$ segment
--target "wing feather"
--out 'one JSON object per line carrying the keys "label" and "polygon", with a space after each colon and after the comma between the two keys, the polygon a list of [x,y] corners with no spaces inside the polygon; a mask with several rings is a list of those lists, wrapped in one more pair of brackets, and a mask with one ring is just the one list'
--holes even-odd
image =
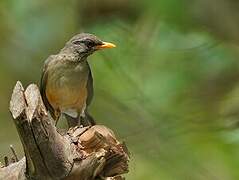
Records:
{"label": "wing feather", "polygon": [[[93,98],[94,93],[93,86],[93,79],[92,75],[91,70],[89,72],[87,83],[87,97],[86,102],[87,108],[89,106]],[[89,66],[88,63],[87,65]],[[90,69],[90,66],[89,68]]]}
{"label": "wing feather", "polygon": [[40,91],[42,98],[43,101],[46,107],[46,108],[50,113],[53,118],[54,119],[58,118],[55,115],[55,111],[54,109],[49,102],[46,95],[46,88],[48,76],[48,65],[54,58],[53,54],[51,57],[50,55],[46,61],[45,61],[42,74],[40,84]]}

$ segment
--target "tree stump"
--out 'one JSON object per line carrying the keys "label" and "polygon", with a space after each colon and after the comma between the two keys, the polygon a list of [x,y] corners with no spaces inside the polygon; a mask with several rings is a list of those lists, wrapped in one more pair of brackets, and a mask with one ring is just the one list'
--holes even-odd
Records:
{"label": "tree stump", "polygon": [[78,127],[70,128],[68,131],[62,132],[55,127],[53,120],[49,117],[46,109],[44,105],[37,85],[30,84],[25,91],[20,81],[16,83],[10,103],[10,110],[24,149],[25,157],[16,162],[9,164],[8,163],[3,167],[0,168],[0,179],[9,180],[23,180],[27,179],[42,180],[57,180],[61,179],[68,180],[98,180],[102,179],[109,180],[120,180],[124,178],[121,175],[128,172],[128,167],[129,155],[125,145],[117,140],[112,130],[102,125],[97,125],[90,127]]}

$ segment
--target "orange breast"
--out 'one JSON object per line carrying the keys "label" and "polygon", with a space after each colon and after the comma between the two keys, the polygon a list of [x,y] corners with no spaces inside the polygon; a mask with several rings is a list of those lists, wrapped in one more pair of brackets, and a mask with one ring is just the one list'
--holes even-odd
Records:
{"label": "orange breast", "polygon": [[49,102],[54,109],[58,109],[62,112],[70,109],[75,111],[81,113],[82,109],[85,105],[87,97],[87,87],[86,89],[88,79],[89,69],[86,62],[79,63],[77,64],[66,61],[59,61],[59,62],[51,65],[48,69],[48,75],[46,87],[46,96]]}
{"label": "orange breast", "polygon": [[70,86],[66,84],[65,85],[61,87],[56,87],[53,82],[53,84],[49,83],[46,89],[46,95],[49,102],[53,107],[55,109],[59,109],[62,111],[66,110],[67,109],[75,109],[78,111],[76,112],[81,112],[82,109],[85,103],[87,98],[87,94],[86,83],[75,84],[74,86]]}

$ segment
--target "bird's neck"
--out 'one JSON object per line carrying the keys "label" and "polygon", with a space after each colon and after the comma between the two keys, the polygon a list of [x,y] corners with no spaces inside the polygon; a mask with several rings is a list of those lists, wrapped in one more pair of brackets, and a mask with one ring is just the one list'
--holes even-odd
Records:
{"label": "bird's neck", "polygon": [[88,55],[84,53],[82,53],[78,51],[76,51],[78,50],[72,47],[65,47],[59,52],[62,54],[67,54],[69,56],[73,57],[73,59],[83,62],[85,62],[87,59]]}

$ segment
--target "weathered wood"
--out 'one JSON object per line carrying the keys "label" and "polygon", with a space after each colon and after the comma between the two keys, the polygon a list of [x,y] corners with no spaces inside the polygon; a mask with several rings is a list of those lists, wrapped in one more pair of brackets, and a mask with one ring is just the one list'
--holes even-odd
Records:
{"label": "weathered wood", "polygon": [[[0,179],[12,180],[13,179],[45,179],[86,180],[103,179],[108,180],[113,179],[117,180],[123,179],[120,175],[128,172],[128,164],[129,156],[124,144],[121,144],[116,138],[113,132],[109,129],[101,125],[97,125],[90,127],[75,127],[70,129],[64,134],[60,134],[56,128],[54,123],[48,115],[42,100],[37,86],[33,84],[29,85],[25,91],[21,83],[18,81],[14,89],[10,103],[10,110],[24,149],[25,157],[19,161],[2,168],[0,168]],[[14,156],[18,159],[15,152],[13,151]]]}
{"label": "weathered wood", "polygon": [[26,160],[27,159],[23,158],[21,160],[13,164],[8,165],[10,166],[0,168],[0,179],[3,180],[26,180],[27,178],[25,174],[26,168]]}

